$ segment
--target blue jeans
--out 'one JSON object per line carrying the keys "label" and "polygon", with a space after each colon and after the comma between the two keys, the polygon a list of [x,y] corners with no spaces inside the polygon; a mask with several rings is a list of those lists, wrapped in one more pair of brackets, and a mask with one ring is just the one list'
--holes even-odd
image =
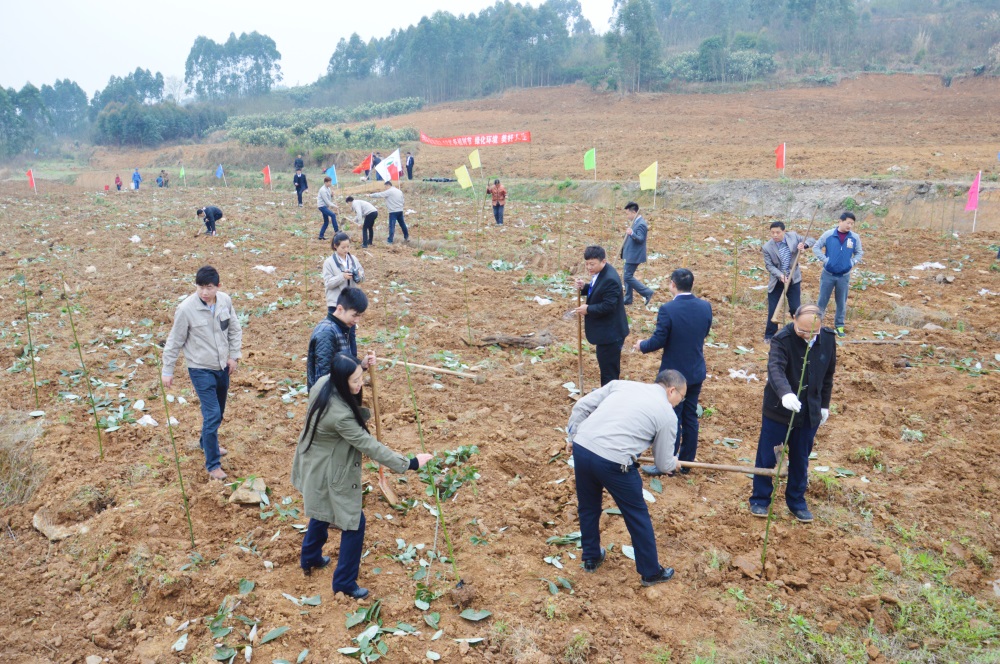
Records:
{"label": "blue jeans", "polygon": [[648,510],[642,492],[642,481],[635,463],[626,467],[605,459],[581,446],[573,444],[574,467],[583,560],[600,560],[600,532],[599,523],[602,512],[603,489],[607,489],[622,514],[634,548],[636,568],[640,576],[649,577],[660,572],[654,532]]}
{"label": "blue jeans", "polygon": [[403,233],[404,240],[408,240],[408,229],[405,223],[403,213],[402,211],[389,213],[388,222],[389,227],[388,234],[388,242],[392,244],[394,236],[396,222],[398,222]]}
{"label": "blue jeans", "polygon": [[492,205],[493,212],[496,224],[501,225],[503,224],[504,210],[505,205]]}
{"label": "blue jeans", "polygon": [[200,439],[200,446],[206,457],[205,467],[210,472],[221,467],[221,458],[219,450],[218,431],[224,414],[229,384],[229,375],[227,370],[196,369],[191,367],[188,371],[194,388],[199,398],[203,422]]}
{"label": "blue jeans", "polygon": [[[774,336],[778,330],[778,325],[771,320],[780,303],[784,289],[784,284],[778,281],[773,290],[768,293],[768,310],[766,327],[764,336],[768,339]],[[801,303],[801,282],[791,283],[788,288],[786,297],[790,315],[794,315]]]}
{"label": "blue jeans", "polygon": [[839,276],[831,274],[824,269],[821,274],[819,293],[817,305],[824,314],[832,292],[835,293],[836,308],[835,319],[835,327],[843,327],[845,323],[846,311],[846,305],[850,282],[850,272]]}
{"label": "blue jeans", "polygon": [[675,454],[683,461],[694,461],[696,457],[699,431],[699,419],[697,413],[698,401],[702,387],[702,382],[693,384],[688,384],[685,398],[674,409],[678,423],[677,441],[675,445]]}
{"label": "blue jeans", "polygon": [[325,239],[325,234],[328,226],[332,224],[334,233],[339,232],[336,215],[325,206],[322,206],[318,208],[323,217],[323,225],[319,235],[321,239]]}
{"label": "blue jeans", "polygon": [[[789,468],[785,496],[787,506],[793,511],[807,508],[805,497],[808,481],[807,477],[809,456],[812,451],[814,440],[818,427],[794,427],[789,438],[789,449],[785,464]],[[776,464],[775,447],[783,444],[788,429],[787,425],[762,416],[762,423],[755,463],[759,468],[774,468]],[[749,504],[766,507],[770,504],[773,487],[772,477],[755,475],[753,479],[753,489]]]}
{"label": "blue jeans", "polygon": [[[334,572],[332,583],[333,592],[351,593],[358,588],[357,579],[359,572],[363,546],[366,520],[362,511],[358,530],[342,530],[337,565]],[[323,547],[328,537],[329,523],[311,518],[302,544],[300,556],[300,564],[303,569],[318,565],[321,560]]]}
{"label": "blue jeans", "polygon": [[634,277],[635,272],[640,264],[627,262],[624,264],[623,281],[625,286],[624,297],[624,304],[631,304],[633,296],[633,290],[645,298],[651,296],[654,291],[640,282],[639,280]]}

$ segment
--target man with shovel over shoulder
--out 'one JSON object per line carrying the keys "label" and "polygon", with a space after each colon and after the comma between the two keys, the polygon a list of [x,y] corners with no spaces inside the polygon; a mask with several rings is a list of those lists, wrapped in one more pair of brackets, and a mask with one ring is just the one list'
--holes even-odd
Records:
{"label": "man with shovel over shoulder", "polygon": [[780,221],[775,221],[770,224],[769,234],[771,239],[763,245],[762,252],[765,266],[770,276],[768,287],[768,311],[764,339],[765,343],[769,343],[778,329],[775,313],[781,304],[782,297],[786,298],[790,314],[794,314],[801,302],[801,288],[802,274],[799,265],[799,252],[814,245],[815,239],[802,237],[792,231],[786,231],[785,224]]}
{"label": "man with shovel over shoulder", "polygon": [[683,375],[673,369],[658,373],[654,384],[615,380],[581,398],[572,409],[567,428],[567,443],[573,455],[584,570],[593,573],[604,561],[607,552],[600,545],[599,521],[601,516],[604,489],[608,490],[622,514],[634,548],[636,566],[643,586],[651,586],[671,579],[675,570],[659,565],[654,532],[642,491],[642,483],[637,464],[638,456],[652,444],[655,466],[669,472],[676,468],[677,460],[673,453],[677,430],[677,420],[673,408],[684,399],[687,385]]}
{"label": "man with shovel over shoulder", "polygon": [[[762,412],[762,423],[755,464],[759,468],[774,468],[787,435],[788,447],[785,456],[788,472],[785,500],[792,515],[801,522],[809,523],[814,519],[805,500],[809,457],[817,430],[828,419],[836,361],[836,337],[833,329],[822,327],[822,315],[817,305],[802,305],[795,313],[793,321],[774,335],[770,347]],[[773,489],[771,476],[754,475],[752,494],[749,501],[751,514],[760,517],[767,517]]]}

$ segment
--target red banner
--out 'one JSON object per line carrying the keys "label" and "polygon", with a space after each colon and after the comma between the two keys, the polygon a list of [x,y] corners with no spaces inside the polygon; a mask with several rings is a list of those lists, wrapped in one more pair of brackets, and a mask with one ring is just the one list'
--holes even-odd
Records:
{"label": "red banner", "polygon": [[523,142],[531,143],[531,131],[519,131],[502,133],[470,135],[444,138],[432,138],[421,132],[420,141],[426,144],[442,147],[482,147],[504,145]]}

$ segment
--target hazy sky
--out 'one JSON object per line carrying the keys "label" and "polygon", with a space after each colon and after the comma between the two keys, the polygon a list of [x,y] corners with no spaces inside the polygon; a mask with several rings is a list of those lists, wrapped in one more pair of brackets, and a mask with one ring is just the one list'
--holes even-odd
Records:
{"label": "hazy sky", "polygon": [[[103,89],[111,75],[123,76],[138,67],[183,79],[185,61],[196,36],[203,35],[222,43],[231,33],[258,31],[273,38],[282,57],[283,85],[309,84],[322,75],[338,41],[356,31],[363,39],[387,36],[393,28],[402,29],[439,10],[456,14],[477,12],[494,4],[496,0],[387,0],[364,2],[337,0],[328,4],[255,0],[224,2],[209,0],[169,0],[151,3],[52,0],[38,3],[19,1],[6,3],[0,23],[0,86],[19,89],[28,81],[39,87],[67,77],[77,82],[91,97],[97,89]],[[580,0],[584,13],[599,34],[606,31],[613,0]]]}

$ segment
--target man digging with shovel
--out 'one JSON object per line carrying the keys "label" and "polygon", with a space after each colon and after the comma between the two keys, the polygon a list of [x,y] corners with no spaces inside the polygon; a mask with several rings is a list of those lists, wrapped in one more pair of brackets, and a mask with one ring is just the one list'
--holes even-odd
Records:
{"label": "man digging with shovel", "polygon": [[[792,322],[775,334],[771,342],[767,367],[767,381],[764,391],[762,422],[755,465],[760,468],[774,468],[787,435],[788,445],[787,455],[788,477],[785,493],[786,504],[794,517],[801,522],[809,523],[814,519],[805,500],[809,457],[817,430],[828,419],[836,361],[836,338],[834,330],[822,327],[822,315],[817,305],[803,305],[796,311]],[[772,477],[754,474],[752,494],[749,501],[751,514],[766,519],[773,490]],[[803,366],[808,349],[808,361]],[[801,395],[796,394],[801,383]]]}

